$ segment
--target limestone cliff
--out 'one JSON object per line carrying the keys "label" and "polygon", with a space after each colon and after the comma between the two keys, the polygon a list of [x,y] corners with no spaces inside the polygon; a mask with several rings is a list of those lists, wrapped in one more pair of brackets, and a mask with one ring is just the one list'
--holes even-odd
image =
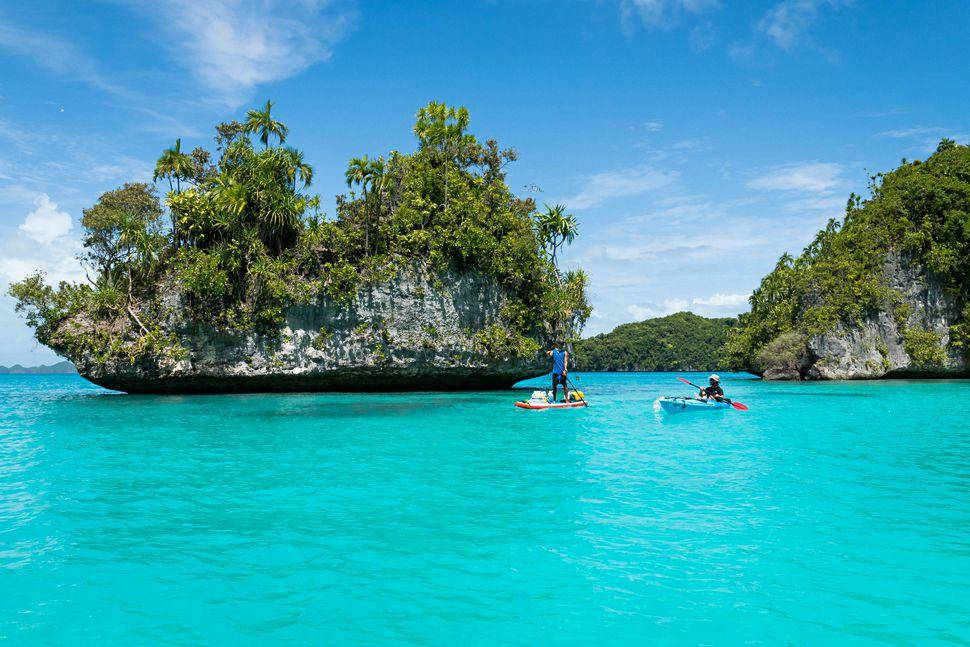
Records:
{"label": "limestone cliff", "polygon": [[[130,362],[116,354],[106,362],[90,353],[72,358],[82,376],[103,387],[134,393],[204,393],[266,391],[457,390],[506,388],[518,381],[546,373],[544,358],[538,351],[525,358],[497,352],[483,344],[482,332],[501,323],[501,313],[509,297],[495,281],[477,273],[448,273],[435,277],[415,268],[403,270],[386,283],[359,288],[350,306],[321,297],[305,305],[293,305],[285,311],[285,326],[275,335],[218,330],[204,322],[184,319],[183,295],[171,289],[161,296],[168,315],[161,323],[164,333],[173,335],[183,351],[176,356],[150,355]],[[60,325],[66,332],[85,323],[73,318]]]}
{"label": "limestone cliff", "polygon": [[885,260],[882,281],[892,296],[879,311],[872,312],[853,325],[840,322],[828,333],[809,337],[804,348],[787,356],[795,361],[769,363],[762,367],[763,378],[784,380],[799,379],[867,379],[901,377],[957,377],[970,372],[966,358],[962,352],[950,345],[950,327],[961,321],[960,309],[955,298],[944,289],[943,282],[913,260],[896,253],[890,253]]}

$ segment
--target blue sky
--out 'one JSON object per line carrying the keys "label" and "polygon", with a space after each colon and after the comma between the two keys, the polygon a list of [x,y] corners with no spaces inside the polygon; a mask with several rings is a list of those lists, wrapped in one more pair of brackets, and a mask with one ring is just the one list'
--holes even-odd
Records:
{"label": "blue sky", "polygon": [[[509,186],[541,203],[564,202],[580,220],[581,234],[564,259],[590,273],[594,314],[586,334],[608,331],[617,324],[686,309],[707,315],[730,315],[746,309],[746,297],[784,251],[798,252],[830,216],[839,216],[850,191],[865,192],[867,173],[890,169],[902,158],[924,158],[943,135],[968,141],[970,13],[960,1],[775,0],[735,3],[724,0],[503,0],[405,3],[339,0],[190,0],[39,2],[0,6],[0,289],[38,267],[55,279],[78,279],[79,216],[101,193],[127,181],[148,180],[159,152],[180,136],[184,147],[211,146],[212,127],[269,98],[316,172],[314,186],[330,214],[349,157],[414,148],[410,128],[417,108],[433,98],[469,107],[473,132],[519,150],[520,160],[509,168]],[[50,362],[54,354],[37,345],[5,297],[0,300],[0,364]]]}

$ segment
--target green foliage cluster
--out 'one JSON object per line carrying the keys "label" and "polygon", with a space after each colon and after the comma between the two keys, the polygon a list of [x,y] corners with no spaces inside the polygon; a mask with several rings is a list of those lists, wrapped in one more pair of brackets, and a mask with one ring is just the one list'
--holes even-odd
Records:
{"label": "green foliage cluster", "polygon": [[559,205],[540,218],[533,200],[514,197],[505,182],[504,168],[517,154],[491,140],[481,142],[468,131],[468,110],[432,102],[418,112],[414,131],[418,141],[417,151],[351,159],[345,177],[351,194],[338,197],[335,219],[326,219],[319,211],[319,198],[306,193],[314,174],[300,152],[284,145],[289,130],[272,116],[272,102],[249,112],[245,123],[229,122],[217,126],[215,154],[199,148],[185,154],[179,141],[163,152],[156,165],[155,180],[167,180],[170,190],[164,201],[172,224],[163,226],[164,209],[153,187],[134,183],[104,194],[84,216],[86,264],[96,272],[89,285],[47,286],[37,274],[10,288],[41,342],[66,350],[81,344],[60,327],[61,322],[83,313],[102,333],[91,333],[82,346],[112,348],[117,340],[154,339],[163,312],[159,297],[166,287],[177,286],[191,317],[227,329],[253,330],[270,336],[278,333],[287,306],[323,296],[349,304],[362,284],[386,281],[402,268],[419,264],[438,277],[447,271],[478,272],[499,282],[512,297],[495,330],[482,331],[481,344],[493,353],[534,354],[526,338],[547,335],[576,336],[591,311],[585,297],[586,277],[580,270],[562,274],[556,266],[556,253],[576,236],[576,221]]}
{"label": "green foliage cluster", "polygon": [[540,342],[497,324],[491,324],[477,333],[475,339],[478,346],[487,357],[494,359],[502,359],[510,357],[527,357],[534,356],[540,349]]}
{"label": "green foliage cluster", "polygon": [[946,352],[942,345],[940,335],[933,331],[914,328],[907,328],[903,333],[904,348],[908,354],[918,366],[938,366],[943,364],[946,359]]}
{"label": "green foliage cluster", "polygon": [[[740,327],[727,344],[725,365],[734,368],[757,368],[759,352],[779,336],[794,330],[803,338],[830,331],[840,321],[852,326],[879,309],[889,309],[904,329],[910,312],[887,286],[882,273],[887,252],[894,249],[937,275],[961,306],[970,303],[970,182],[970,148],[945,139],[926,161],[905,162],[892,172],[871,176],[871,197],[866,200],[851,194],[843,219],[830,221],[798,258],[785,254],[750,297],[751,311],[740,316]],[[918,364],[938,360],[943,350],[925,352],[929,339],[915,331],[906,347]],[[965,311],[963,321],[954,326],[953,345],[963,344],[962,332],[967,320]]]}
{"label": "green foliage cluster", "polygon": [[780,335],[760,349],[755,359],[755,368],[761,373],[770,367],[777,371],[797,375],[806,362],[807,356],[806,340],[802,334],[796,331],[790,331]]}
{"label": "green foliage cluster", "polygon": [[571,363],[576,370],[599,371],[644,371],[713,370],[719,365],[721,351],[730,331],[738,324],[734,318],[705,318],[689,312],[680,312],[667,316],[618,326],[612,332],[579,341],[574,344]]}

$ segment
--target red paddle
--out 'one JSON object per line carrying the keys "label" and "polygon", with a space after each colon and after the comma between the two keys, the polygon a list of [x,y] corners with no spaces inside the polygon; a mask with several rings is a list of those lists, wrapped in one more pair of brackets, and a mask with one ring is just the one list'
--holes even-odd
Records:
{"label": "red paddle", "polygon": [[[721,397],[719,401],[728,402],[735,410],[746,411],[750,409],[747,406],[739,402],[726,398]],[[699,389],[699,390],[703,388],[692,383],[686,379],[681,377],[676,378],[683,383],[684,383]]]}

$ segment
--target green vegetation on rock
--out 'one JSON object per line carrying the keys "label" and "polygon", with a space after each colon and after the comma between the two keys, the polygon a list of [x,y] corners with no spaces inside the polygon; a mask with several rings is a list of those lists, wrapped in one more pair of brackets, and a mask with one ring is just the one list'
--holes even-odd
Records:
{"label": "green vegetation on rock", "polygon": [[572,363],[575,370],[600,371],[645,371],[712,370],[719,366],[721,351],[730,331],[738,324],[734,318],[706,318],[685,311],[667,316],[618,326],[612,332],[575,342]]}
{"label": "green vegetation on rock", "polygon": [[904,331],[903,337],[905,350],[917,366],[937,366],[943,364],[946,358],[946,354],[939,335],[933,331],[909,328]]}
{"label": "green vegetation on rock", "polygon": [[[500,320],[478,333],[478,342],[490,356],[535,354],[538,339],[556,335],[575,339],[591,310],[585,296],[586,278],[581,270],[562,274],[555,265],[556,253],[577,234],[575,220],[558,207],[540,217],[533,200],[515,197],[506,185],[504,167],[517,158],[516,152],[470,134],[468,110],[432,102],[416,114],[417,151],[409,154],[393,151],[386,156],[353,158],[344,176],[352,192],[337,198],[337,212],[332,220],[320,213],[318,198],[307,193],[315,173],[300,151],[284,146],[289,129],[274,118],[270,101],[262,109],[250,111],[246,123],[230,122],[217,125],[214,154],[201,148],[183,153],[180,139],[159,157],[154,178],[167,181],[170,189],[164,200],[169,219],[152,185],[130,184],[104,194],[82,219],[89,283],[48,286],[39,273],[14,284],[10,290],[39,341],[70,357],[89,357],[98,361],[181,356],[185,350],[164,325],[175,309],[185,319],[226,330],[252,331],[272,338],[280,333],[287,307],[324,297],[349,305],[363,286],[387,282],[403,269],[417,267],[435,277],[448,272],[477,272],[501,286],[509,297]],[[329,339],[322,329],[314,344],[321,346]]]}
{"label": "green vegetation on rock", "polygon": [[727,343],[725,367],[763,369],[772,352],[783,351],[784,361],[792,359],[794,340],[831,332],[840,322],[851,328],[878,311],[891,312],[904,337],[906,350],[917,365],[940,364],[946,356],[937,334],[906,327],[911,310],[888,286],[883,272],[888,252],[893,251],[938,279],[963,311],[963,320],[951,327],[951,345],[966,349],[967,306],[970,302],[970,176],[970,148],[945,139],[926,161],[905,162],[892,172],[872,176],[868,200],[851,194],[843,219],[830,221],[798,258],[783,254],[773,271],[765,277],[750,298],[751,312],[740,315],[740,327]]}

